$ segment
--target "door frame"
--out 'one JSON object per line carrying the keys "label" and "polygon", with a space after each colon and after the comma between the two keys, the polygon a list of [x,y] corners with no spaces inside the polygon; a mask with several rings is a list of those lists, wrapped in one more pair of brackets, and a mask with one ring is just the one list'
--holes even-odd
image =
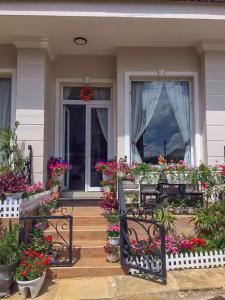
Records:
{"label": "door frame", "polygon": [[[64,105],[84,105],[89,108],[86,111],[86,126],[89,118],[90,121],[91,109],[93,107],[102,107],[108,108],[108,116],[109,120],[108,133],[109,138],[108,143],[108,159],[112,159],[115,153],[114,143],[115,129],[113,125],[114,117],[115,110],[113,108],[115,101],[114,102],[115,89],[114,80],[110,79],[91,79],[91,86],[106,86],[111,88],[111,92],[112,96],[110,101],[103,101],[93,100],[89,102],[85,102],[81,100],[63,100],[63,86],[75,86],[84,84],[84,80],[80,79],[56,79],[56,96],[55,119],[55,156],[63,157],[64,153]],[[98,187],[90,187],[90,168],[85,174],[85,191],[99,191],[102,189]],[[90,139],[88,144],[87,144],[85,156],[85,164],[90,166],[90,158],[88,154],[90,151]],[[91,126],[89,121],[89,125],[86,129],[86,135],[85,139],[88,140],[87,137],[91,132]],[[89,168],[85,167],[85,171]]]}

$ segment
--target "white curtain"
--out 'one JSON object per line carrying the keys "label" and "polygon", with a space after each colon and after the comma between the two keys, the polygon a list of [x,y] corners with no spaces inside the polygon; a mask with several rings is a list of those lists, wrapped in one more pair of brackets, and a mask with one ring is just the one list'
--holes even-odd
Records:
{"label": "white curtain", "polygon": [[150,82],[137,82],[133,83],[132,88],[132,95],[131,99],[132,105],[132,116],[131,120],[132,134],[132,160],[135,162],[141,162],[141,157],[139,152],[137,148],[137,143],[140,138],[148,126],[153,116],[161,94],[163,85],[163,81],[152,81]]}
{"label": "white curtain", "polygon": [[7,128],[11,127],[10,126],[11,105],[11,79],[9,78],[0,78],[0,129]]}
{"label": "white curtain", "polygon": [[104,137],[107,143],[108,140],[108,110],[105,108],[97,108],[96,111],[97,111],[97,115],[99,122],[99,123]]}
{"label": "white curtain", "polygon": [[167,81],[166,80],[165,85],[169,98],[171,104],[181,133],[183,139],[185,144],[185,153],[184,160],[186,164],[190,165],[191,163],[191,157],[190,134],[190,102],[189,95],[188,82],[182,81]]}

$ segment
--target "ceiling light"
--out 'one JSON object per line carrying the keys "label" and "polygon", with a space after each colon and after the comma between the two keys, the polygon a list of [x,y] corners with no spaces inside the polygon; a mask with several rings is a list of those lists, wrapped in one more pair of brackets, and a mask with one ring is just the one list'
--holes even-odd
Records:
{"label": "ceiling light", "polygon": [[87,44],[87,39],[83,37],[78,37],[74,38],[74,44],[79,46],[83,46]]}

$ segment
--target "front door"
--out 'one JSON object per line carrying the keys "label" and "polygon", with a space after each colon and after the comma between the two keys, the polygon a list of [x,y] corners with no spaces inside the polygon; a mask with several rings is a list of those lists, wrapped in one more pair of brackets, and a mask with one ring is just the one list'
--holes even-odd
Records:
{"label": "front door", "polygon": [[72,167],[65,177],[65,189],[77,191],[96,191],[100,190],[100,174],[96,173],[95,166],[98,161],[106,161],[112,157],[111,148],[111,128],[110,124],[111,118],[111,105],[108,103],[96,101],[93,100],[87,103],[79,100],[77,101],[70,101],[63,104],[63,130],[64,134],[63,145],[63,154],[65,159],[70,163]]}

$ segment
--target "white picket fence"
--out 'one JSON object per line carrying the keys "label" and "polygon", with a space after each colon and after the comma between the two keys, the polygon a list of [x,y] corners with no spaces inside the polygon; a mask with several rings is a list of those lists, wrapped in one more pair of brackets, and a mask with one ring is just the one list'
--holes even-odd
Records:
{"label": "white picket fence", "polygon": [[19,216],[19,211],[22,200],[23,199],[19,199],[7,198],[4,202],[0,201],[0,217],[3,218],[18,218]]}
{"label": "white picket fence", "polygon": [[[167,271],[172,270],[182,269],[201,268],[208,268],[225,266],[225,251],[220,250],[216,251],[211,251],[202,253],[196,253],[174,254],[166,255],[166,267]],[[150,258],[143,255],[141,256],[131,256],[128,258],[126,258],[126,261],[131,267],[129,271],[133,275],[141,273],[136,267],[141,267],[147,269],[145,270],[150,270],[157,273],[161,270],[162,265],[161,260],[154,257]]]}
{"label": "white picket fence", "polygon": [[4,202],[0,201],[0,217],[3,218],[18,218],[19,216],[21,211],[27,211],[32,210],[38,207],[42,201],[44,197],[51,195],[51,191],[45,191],[45,192],[33,195],[28,198],[22,199],[16,199],[9,197],[4,200]]}
{"label": "white picket fence", "polygon": [[183,269],[196,268],[210,268],[214,267],[225,266],[225,251],[219,250],[218,251],[214,250],[216,251],[212,251],[201,253],[196,253],[175,254],[167,255],[166,260],[167,266],[167,270]]}

